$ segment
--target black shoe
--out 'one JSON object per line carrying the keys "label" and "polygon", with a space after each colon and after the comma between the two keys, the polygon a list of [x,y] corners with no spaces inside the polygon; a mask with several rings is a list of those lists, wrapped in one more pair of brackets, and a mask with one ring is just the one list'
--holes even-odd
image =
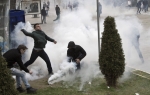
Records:
{"label": "black shoe", "polygon": [[37,89],[30,87],[25,90],[27,90],[27,94],[29,94],[36,93]]}
{"label": "black shoe", "polygon": [[22,87],[18,87],[17,90],[21,93],[25,92],[25,91]]}

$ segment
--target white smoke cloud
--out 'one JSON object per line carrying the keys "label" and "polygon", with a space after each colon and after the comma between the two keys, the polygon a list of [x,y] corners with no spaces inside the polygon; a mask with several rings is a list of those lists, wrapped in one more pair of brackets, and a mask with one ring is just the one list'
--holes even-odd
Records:
{"label": "white smoke cloud", "polygon": [[[88,1],[84,3],[80,1],[82,4],[82,6],[79,6],[79,9],[75,11],[70,12],[69,10],[63,10],[63,12],[61,12],[61,17],[60,22],[55,22],[54,31],[51,35],[47,34],[58,42],[56,45],[50,42],[47,43],[45,50],[47,53],[51,61],[53,70],[55,74],[54,75],[50,77],[48,81],[51,81],[52,79],[59,78],[54,81],[48,84],[53,84],[53,83],[61,81],[61,80],[66,81],[71,81],[75,80],[76,77],[80,77],[81,84],[78,90],[82,90],[85,83],[90,82],[88,83],[92,83],[92,79],[96,77],[98,75],[102,76],[99,69],[98,58],[98,42],[96,17],[96,2],[92,0],[86,0]],[[138,43],[136,39],[137,35],[140,35],[139,43],[139,47],[143,55],[143,49],[147,49],[149,41],[144,39],[148,39],[149,35],[148,33],[143,33],[143,27],[139,21],[139,20],[136,16],[132,15],[135,14],[135,10],[130,10],[122,8],[123,9],[117,8],[115,8],[111,6],[105,6],[102,1],[101,3],[103,8],[102,12],[102,16],[100,20],[100,32],[104,32],[103,31],[103,27],[104,28],[103,24],[104,20],[107,15],[114,16],[116,21],[116,27],[122,39],[124,54],[125,54],[125,58],[126,66],[130,66],[136,68],[142,67],[140,69],[147,71],[149,69],[144,69],[148,64],[146,61],[143,65],[143,63],[141,63],[141,59],[140,59],[135,47],[134,46],[138,47]],[[62,60],[66,59],[67,47],[69,41],[74,41],[76,45],[81,45],[85,50],[87,52],[87,56],[81,61],[81,66],[82,66],[80,71],[72,75],[68,74],[68,76],[62,77],[61,74],[65,73],[70,69],[68,68],[73,68],[73,63],[67,63]],[[41,75],[46,75],[47,73],[47,69],[46,65],[44,61],[38,58],[29,68],[34,72],[34,77],[28,76],[30,80],[35,79],[37,79],[38,71],[40,71]],[[33,39],[29,37],[27,37],[28,49],[25,60],[26,61],[30,58],[31,52],[33,48]],[[126,68],[123,76],[121,80],[122,81],[128,78],[130,74],[129,71],[131,70]],[[16,32],[18,37],[18,38],[15,39],[20,42],[20,36],[22,39],[26,35]],[[26,23],[27,31],[31,32],[32,30],[30,23]],[[20,24],[21,27],[16,30],[16,31],[20,31],[22,24]],[[144,54],[144,60],[149,60],[145,56]],[[60,65],[64,67],[64,69],[60,69]],[[94,5],[89,6],[91,2]],[[127,15],[129,16],[124,16]],[[100,34],[102,37],[101,33]],[[61,65],[64,64],[66,65]]]}
{"label": "white smoke cloud", "polygon": [[[92,16],[94,16],[90,11],[82,7],[79,7],[81,8],[77,11],[70,12],[66,11],[62,13],[60,22],[55,24],[56,25],[54,31],[53,36],[54,34],[54,38],[58,38],[57,40],[60,44],[56,46],[63,48],[64,48],[63,54],[67,49],[67,45],[69,41],[75,41],[76,44],[80,45],[86,50],[87,54],[87,55],[83,60],[85,65],[86,63],[87,65],[87,67],[90,67],[80,69],[87,72],[82,72],[80,71],[81,84],[80,88],[81,90],[85,82],[92,81],[92,78],[94,78],[94,76],[90,76],[95,74],[95,72],[99,72],[100,74],[99,70],[97,62],[98,61],[98,57],[97,34],[96,19],[93,19]],[[124,53],[125,53],[126,62],[127,66],[129,66],[135,64],[141,64],[141,60],[139,57],[135,47],[138,47],[138,42],[136,39],[138,34],[139,35],[140,35],[143,29],[141,24],[136,16],[122,16],[118,10],[116,9],[115,9],[112,11],[118,13],[115,15],[117,29],[122,39]],[[130,72],[129,73],[130,70],[126,68],[125,71],[125,72],[121,80],[123,80],[129,78]],[[103,24],[104,20],[102,17],[100,20],[100,31],[103,32]],[[97,65],[92,65],[95,63],[97,64]],[[91,70],[94,70],[94,72],[91,72]],[[89,75],[89,76],[86,76],[86,74]],[[119,13],[119,16],[116,16],[116,15],[118,15]],[[54,48],[57,49],[58,52],[58,48]],[[109,14],[111,15],[112,12]],[[92,67],[93,66],[93,68],[89,68]]]}
{"label": "white smoke cloud", "polygon": [[51,76],[48,80],[48,84],[52,84],[59,81],[63,80],[63,77],[67,76],[69,73],[74,74],[76,69],[76,63],[70,62],[72,63],[68,63],[67,61],[65,61],[61,64],[60,65],[60,70],[59,70]]}

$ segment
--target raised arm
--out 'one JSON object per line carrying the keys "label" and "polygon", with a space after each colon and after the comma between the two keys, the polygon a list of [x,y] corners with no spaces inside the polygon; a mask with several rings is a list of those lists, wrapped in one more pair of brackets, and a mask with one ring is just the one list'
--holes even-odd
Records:
{"label": "raised arm", "polygon": [[27,36],[33,37],[33,34],[28,32],[24,29],[21,29],[22,32]]}

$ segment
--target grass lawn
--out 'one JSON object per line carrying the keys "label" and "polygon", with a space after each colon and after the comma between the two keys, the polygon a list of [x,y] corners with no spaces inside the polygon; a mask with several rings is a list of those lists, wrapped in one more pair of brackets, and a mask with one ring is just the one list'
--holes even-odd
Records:
{"label": "grass lawn", "polygon": [[[139,95],[150,95],[150,80],[143,78],[139,76],[135,75],[132,74],[130,79],[118,84],[117,88],[107,88],[105,80],[101,78],[97,78],[92,81],[91,85],[87,83],[84,86],[83,91],[79,91],[79,87],[80,85],[79,81],[75,83],[71,86],[69,86],[69,83],[63,82],[56,83],[52,85],[47,85],[47,78],[45,78],[33,81],[30,82],[33,87],[38,88],[36,95],[137,95],[134,93],[139,93]],[[19,95],[27,95],[29,94],[23,93]]]}

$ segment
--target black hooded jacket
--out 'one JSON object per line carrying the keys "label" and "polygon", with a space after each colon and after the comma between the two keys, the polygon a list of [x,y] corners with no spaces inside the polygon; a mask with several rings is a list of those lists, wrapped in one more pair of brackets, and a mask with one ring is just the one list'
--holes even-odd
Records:
{"label": "black hooded jacket", "polygon": [[71,62],[71,61],[75,62],[76,59],[80,59],[80,61],[86,56],[86,52],[81,46],[77,45],[74,45],[76,44],[72,41],[70,41],[68,45],[67,55],[69,58],[69,60],[67,61]]}
{"label": "black hooded jacket", "polygon": [[21,53],[19,50],[20,49],[10,49],[12,50],[8,50],[5,54],[4,52],[3,56],[5,59],[7,63],[7,67],[10,68],[14,67],[13,66],[13,64],[15,64],[17,62],[21,69],[28,73],[30,71],[23,65]]}
{"label": "black hooded jacket", "polygon": [[41,11],[41,15],[43,16],[46,16],[47,14],[45,9],[44,7]]}

